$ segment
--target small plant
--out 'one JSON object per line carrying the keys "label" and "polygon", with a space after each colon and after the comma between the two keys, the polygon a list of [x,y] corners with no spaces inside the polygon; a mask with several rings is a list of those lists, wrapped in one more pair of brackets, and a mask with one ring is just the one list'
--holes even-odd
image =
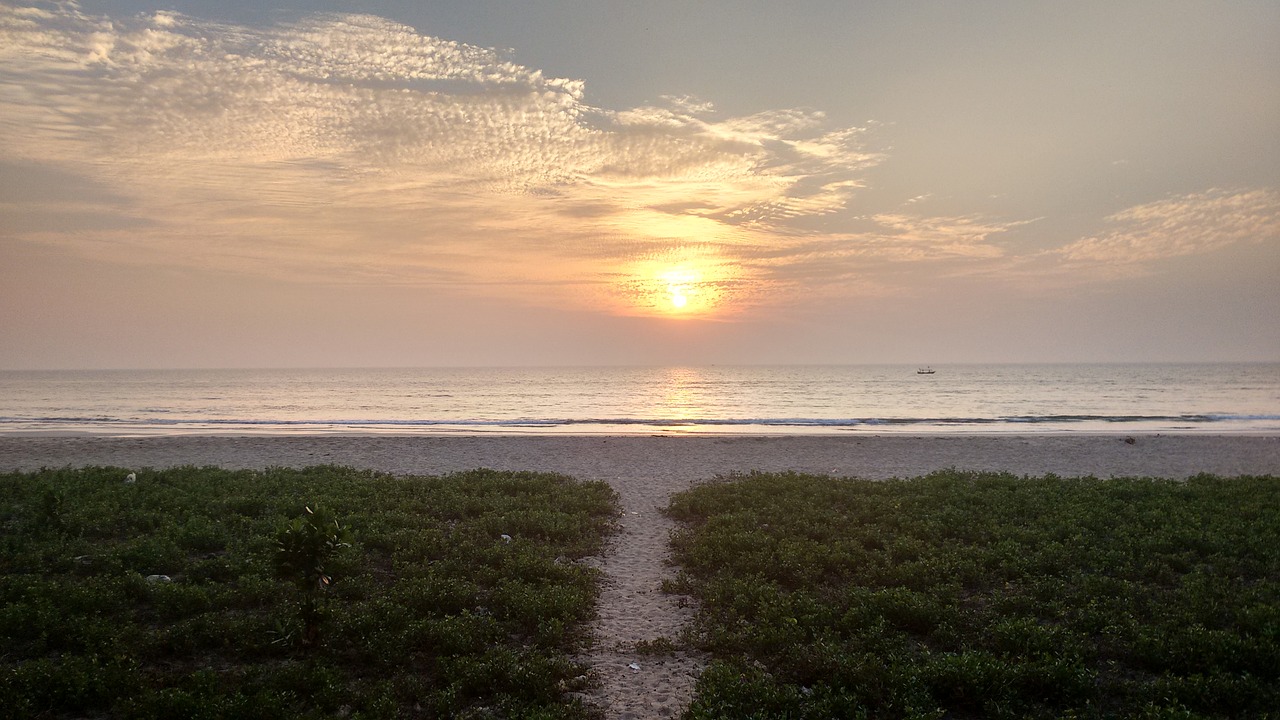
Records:
{"label": "small plant", "polygon": [[38,524],[55,531],[62,530],[64,526],[63,520],[65,503],[62,495],[51,489],[45,489],[41,497],[38,515]]}
{"label": "small plant", "polygon": [[682,645],[671,639],[666,637],[660,637],[650,640],[644,640],[635,642],[633,650],[636,654],[644,656],[651,656],[670,655],[682,650]]}
{"label": "small plant", "polygon": [[350,547],[349,529],[341,524],[331,512],[316,505],[314,511],[310,506],[304,507],[304,514],[285,524],[277,534],[276,567],[279,577],[294,583],[302,593],[300,617],[303,627],[301,641],[304,646],[312,646],[318,641],[320,625],[324,617],[324,611],[320,601],[323,595],[334,583],[332,564],[341,550]]}

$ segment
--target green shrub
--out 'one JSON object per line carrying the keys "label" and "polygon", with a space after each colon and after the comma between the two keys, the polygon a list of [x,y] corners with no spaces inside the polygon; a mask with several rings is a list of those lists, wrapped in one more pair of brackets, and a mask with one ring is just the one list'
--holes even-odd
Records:
{"label": "green shrub", "polygon": [[319,639],[320,625],[324,617],[323,599],[335,581],[333,567],[341,550],[351,547],[349,529],[341,524],[328,510],[318,505],[314,510],[309,506],[305,507],[303,514],[283,525],[276,535],[275,567],[279,577],[294,584],[301,593],[302,599],[300,604],[301,642],[304,646],[313,646]]}
{"label": "green shrub", "polygon": [[667,512],[684,524],[671,539],[682,577],[666,587],[696,596],[700,608],[687,640],[719,660],[702,676],[689,717],[1136,717],[1141,716],[1268,717],[1280,700],[1280,479],[1195,477],[1184,483],[1149,479],[1021,478],[1006,475],[946,472],[915,479],[881,482],[784,474],[737,476],[697,487],[674,497]]}
{"label": "green shrub", "polygon": [[[213,468],[141,469],[132,485],[123,481],[129,470],[108,467],[0,474],[0,515],[7,528],[0,544],[0,717],[236,717],[241,718],[465,716],[584,718],[590,713],[565,693],[586,670],[572,658],[581,653],[600,578],[597,571],[555,560],[598,553],[614,524],[617,500],[608,486],[555,475],[478,471],[439,477],[401,477],[327,466],[302,470],[230,471]],[[315,500],[300,517],[296,497]],[[306,625],[325,617],[323,637]],[[342,531],[358,531],[358,544]]]}

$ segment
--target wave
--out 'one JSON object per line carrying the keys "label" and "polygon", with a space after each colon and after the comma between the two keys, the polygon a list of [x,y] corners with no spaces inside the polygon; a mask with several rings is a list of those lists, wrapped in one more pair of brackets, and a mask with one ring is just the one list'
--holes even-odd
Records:
{"label": "wave", "polygon": [[902,427],[920,426],[961,428],[1006,425],[1054,426],[1150,424],[1199,426],[1280,421],[1280,415],[1256,414],[1108,415],[1083,414],[1055,414],[988,417],[812,418],[795,417],[731,418],[535,418],[471,419],[321,419],[201,418],[148,417],[128,418],[101,416],[69,417],[0,417],[0,432],[7,426],[74,428],[150,427],[161,428],[286,428],[298,430],[344,428],[356,429],[403,428],[567,428],[588,426],[821,428]]}

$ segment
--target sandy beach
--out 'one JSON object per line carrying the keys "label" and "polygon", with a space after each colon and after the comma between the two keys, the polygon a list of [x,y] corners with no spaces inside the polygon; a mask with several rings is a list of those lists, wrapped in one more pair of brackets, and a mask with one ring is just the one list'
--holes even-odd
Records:
{"label": "sandy beach", "polygon": [[164,467],[180,465],[216,465],[231,468],[254,468],[332,463],[405,474],[432,474],[481,467],[561,472],[585,479],[607,479],[626,495],[637,481],[664,495],[672,488],[715,475],[736,472],[788,470],[876,478],[912,476],[948,467],[1030,474],[1185,477],[1200,472],[1228,475],[1280,473],[1280,437],[1183,435],[1137,436],[1131,445],[1118,435],[996,435],[716,437],[450,436],[164,436],[129,438],[21,435],[0,436],[0,470],[109,464],[125,467]]}
{"label": "sandy beach", "polygon": [[470,436],[461,437],[309,436],[197,436],[128,438],[0,436],[0,469],[7,471],[69,466],[110,465],[133,469],[188,465],[251,468],[337,464],[404,474],[438,474],[481,467],[565,473],[584,480],[605,480],[619,493],[623,511],[621,529],[605,556],[596,560],[608,577],[596,629],[597,643],[588,659],[601,677],[602,687],[593,698],[610,718],[673,717],[687,706],[702,660],[685,654],[653,657],[634,653],[635,643],[675,635],[693,611],[660,592],[661,581],[673,572],[666,562],[666,540],[673,525],[658,512],[673,493],[716,475],[753,471],[795,471],[877,479],[914,476],[945,468],[1012,472],[1020,475],[1185,477],[1204,472],[1222,475],[1280,474],[1280,437],[1175,435],[1134,437],[1131,444],[1122,436],[949,436],[631,437]]}

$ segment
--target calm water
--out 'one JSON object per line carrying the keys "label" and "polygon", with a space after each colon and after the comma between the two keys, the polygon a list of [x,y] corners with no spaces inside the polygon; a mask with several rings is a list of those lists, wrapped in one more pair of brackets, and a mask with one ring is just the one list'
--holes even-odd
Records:
{"label": "calm water", "polygon": [[935,375],[922,375],[907,366],[788,366],[633,368],[104,371],[0,372],[0,433],[87,433],[107,435],[187,434],[456,433],[630,434],[961,433],[1106,432],[1280,433],[1280,364],[1162,365],[969,365],[937,367]]}

